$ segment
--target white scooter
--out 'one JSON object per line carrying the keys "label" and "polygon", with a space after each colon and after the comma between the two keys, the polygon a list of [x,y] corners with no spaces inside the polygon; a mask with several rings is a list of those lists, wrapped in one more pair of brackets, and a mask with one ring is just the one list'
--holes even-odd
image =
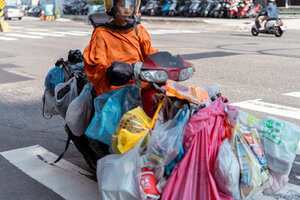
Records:
{"label": "white scooter", "polygon": [[263,15],[265,11],[264,10],[261,12],[256,16],[254,25],[252,27],[251,32],[253,36],[257,36],[260,33],[270,34],[274,34],[277,37],[281,37],[283,33],[284,32],[286,31],[286,27],[280,18],[271,18],[266,21],[265,26],[263,29],[259,29],[260,25],[259,24],[258,17]]}

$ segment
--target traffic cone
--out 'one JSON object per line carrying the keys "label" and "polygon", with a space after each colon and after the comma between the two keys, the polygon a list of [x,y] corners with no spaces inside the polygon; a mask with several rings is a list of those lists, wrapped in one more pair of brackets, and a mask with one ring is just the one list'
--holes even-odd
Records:
{"label": "traffic cone", "polygon": [[45,19],[45,13],[44,9],[41,13],[41,21],[44,21]]}

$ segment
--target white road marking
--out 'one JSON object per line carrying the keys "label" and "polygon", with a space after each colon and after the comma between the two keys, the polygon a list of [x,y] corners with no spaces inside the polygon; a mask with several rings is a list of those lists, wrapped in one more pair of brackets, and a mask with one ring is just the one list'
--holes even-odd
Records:
{"label": "white road marking", "polygon": [[19,39],[17,38],[9,37],[1,36],[0,35],[0,40],[10,41],[17,40]]}
{"label": "white road marking", "polygon": [[168,30],[160,29],[158,30],[148,30],[149,34],[171,34],[186,33],[200,33],[200,31],[188,30]]}
{"label": "white road marking", "polygon": [[74,36],[86,36],[86,34],[79,33],[73,32],[69,32],[55,31],[51,32],[53,33],[62,34]]}
{"label": "white road marking", "polygon": [[25,32],[28,34],[41,36],[45,36],[58,37],[65,37],[65,35],[63,34],[54,33],[50,32]]}
{"label": "white road marking", "polygon": [[98,186],[96,182],[86,177],[86,175],[91,175],[90,173],[63,159],[58,162],[57,164],[53,165],[48,164],[39,158],[41,157],[49,162],[53,162],[58,156],[48,151],[39,145],[33,146],[17,149],[0,153],[6,159],[32,178],[38,181],[62,197],[67,200],[94,200],[99,199]]}
{"label": "white road marking", "polygon": [[40,39],[44,37],[30,35],[17,33],[8,33],[10,34],[6,34],[6,36],[15,37],[21,38],[34,39]]}
{"label": "white road marking", "polygon": [[300,92],[293,92],[289,93],[282,94],[288,96],[296,97],[300,98]]}
{"label": "white road marking", "polygon": [[250,200],[258,200],[256,199],[265,200],[283,200],[292,199],[296,199],[295,195],[299,196],[300,186],[288,183],[288,184],[277,193],[273,195],[268,196],[261,193],[256,196]]}
{"label": "white road marking", "polygon": [[252,100],[234,103],[232,105],[240,107],[247,109],[259,111],[259,112],[263,112],[276,115],[283,116],[296,119],[300,119],[300,109],[286,106],[269,103],[263,102],[262,103],[261,99],[254,99],[256,100]]}
{"label": "white road marking", "polygon": [[86,34],[91,35],[92,33],[92,31],[70,31],[73,33]]}

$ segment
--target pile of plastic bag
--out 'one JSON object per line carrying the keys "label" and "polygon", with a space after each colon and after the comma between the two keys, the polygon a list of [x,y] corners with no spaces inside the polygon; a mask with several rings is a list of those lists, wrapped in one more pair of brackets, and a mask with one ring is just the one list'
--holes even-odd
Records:
{"label": "pile of plastic bag", "polygon": [[180,84],[171,81],[166,86],[166,94],[157,95],[158,106],[152,119],[144,112],[137,87],[132,85],[105,93],[94,99],[95,114],[85,134],[90,137],[111,146],[111,154],[99,159],[97,165],[97,178],[101,199],[118,199],[122,200],[145,199],[179,200],[186,199],[190,200],[197,199],[251,199],[260,194],[269,195],[276,193],[286,185],[291,168],[296,155],[300,132],[300,128],[294,124],[268,116],[261,120],[233,106],[228,105],[227,99],[219,95],[216,87],[191,88],[187,87],[182,90],[172,84]]}

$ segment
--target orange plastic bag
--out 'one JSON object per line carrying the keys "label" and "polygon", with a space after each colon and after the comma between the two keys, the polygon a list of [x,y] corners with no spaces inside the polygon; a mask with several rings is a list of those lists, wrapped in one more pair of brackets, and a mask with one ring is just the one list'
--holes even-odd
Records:
{"label": "orange plastic bag", "polygon": [[199,87],[187,86],[185,86],[175,81],[171,80],[167,80],[166,85],[166,95],[172,97],[176,97],[180,99],[184,99],[189,101],[193,103],[198,105],[199,104],[202,102],[208,102],[210,101],[208,92],[205,90]]}

